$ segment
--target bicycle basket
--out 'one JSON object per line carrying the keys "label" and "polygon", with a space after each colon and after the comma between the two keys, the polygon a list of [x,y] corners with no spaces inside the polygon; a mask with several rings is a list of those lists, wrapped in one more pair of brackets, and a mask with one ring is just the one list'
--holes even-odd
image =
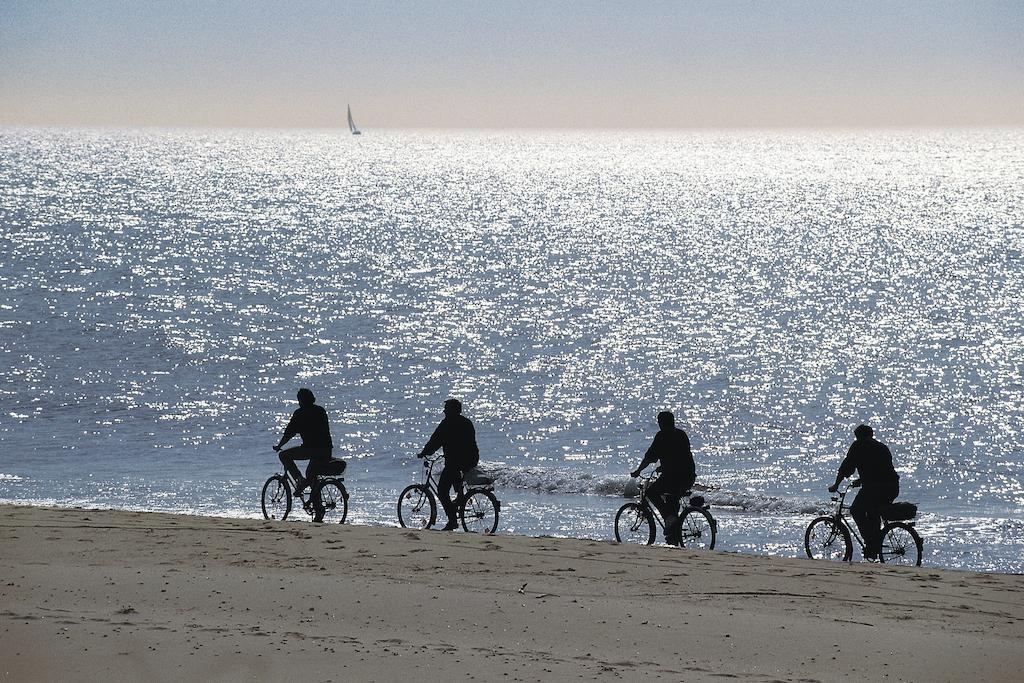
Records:
{"label": "bicycle basket", "polygon": [[915,518],[917,514],[918,508],[916,504],[908,502],[895,502],[882,509],[881,516],[885,519],[890,521],[909,520]]}
{"label": "bicycle basket", "polygon": [[345,461],[338,459],[331,459],[320,467],[319,474],[326,476],[336,476],[340,475],[345,471],[346,465]]}

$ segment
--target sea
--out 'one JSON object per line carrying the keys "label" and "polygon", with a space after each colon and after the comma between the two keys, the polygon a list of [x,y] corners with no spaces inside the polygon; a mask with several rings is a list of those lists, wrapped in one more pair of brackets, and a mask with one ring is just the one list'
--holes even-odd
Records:
{"label": "sea", "polygon": [[459,398],[477,429],[482,473],[493,478],[502,503],[499,533],[613,539],[613,514],[632,492],[629,477],[657,431],[656,414],[670,409],[692,441],[700,486],[720,523],[717,550],[750,554],[801,557],[807,522],[831,506],[827,487],[861,422],[891,447],[901,480],[901,499],[918,503],[925,566],[1000,572],[1024,572],[1024,130],[442,131],[235,130],[7,128],[0,128],[0,502],[260,518],[260,486],[281,467],[273,449],[304,386],[329,413],[336,456],[346,459],[351,524],[395,525],[398,492],[424,476],[416,455],[440,419],[445,398]]}

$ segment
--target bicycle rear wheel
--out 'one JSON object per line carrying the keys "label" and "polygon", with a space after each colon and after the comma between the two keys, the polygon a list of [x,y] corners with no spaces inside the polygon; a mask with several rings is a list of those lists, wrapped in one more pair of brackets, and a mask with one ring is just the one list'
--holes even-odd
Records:
{"label": "bicycle rear wheel", "polygon": [[908,524],[901,522],[890,522],[882,529],[882,542],[880,558],[881,562],[894,565],[911,566],[920,566],[922,562],[923,546],[923,541],[914,528]]}
{"label": "bicycle rear wheel", "polygon": [[714,550],[717,532],[717,523],[707,511],[701,508],[690,507],[685,509],[681,517],[680,528],[682,547],[700,550]]}
{"label": "bicycle rear wheel", "polygon": [[291,510],[292,504],[291,488],[286,478],[282,475],[274,475],[267,480],[263,487],[261,497],[261,506],[265,519],[282,520],[286,519]]}
{"label": "bicycle rear wheel", "polygon": [[852,540],[849,531],[845,525],[838,523],[833,517],[823,516],[812,520],[805,533],[805,550],[808,558],[841,561],[850,561],[852,557]]}
{"label": "bicycle rear wheel", "polygon": [[492,492],[481,489],[471,489],[465,497],[460,508],[460,514],[462,526],[465,531],[488,534],[493,534],[498,526],[499,509],[500,504]]}
{"label": "bicycle rear wheel", "polygon": [[319,485],[320,497],[320,502],[324,510],[323,522],[328,523],[344,523],[347,517],[348,509],[348,493],[340,479],[331,478],[322,481]]}
{"label": "bicycle rear wheel", "polygon": [[652,514],[643,506],[637,503],[627,503],[620,508],[616,514],[614,524],[615,540],[622,543],[649,545],[653,544],[655,539],[655,524]]}
{"label": "bicycle rear wheel", "polygon": [[436,521],[437,503],[431,491],[424,485],[414,484],[403,490],[399,497],[397,509],[400,525],[405,528],[428,529],[432,527]]}

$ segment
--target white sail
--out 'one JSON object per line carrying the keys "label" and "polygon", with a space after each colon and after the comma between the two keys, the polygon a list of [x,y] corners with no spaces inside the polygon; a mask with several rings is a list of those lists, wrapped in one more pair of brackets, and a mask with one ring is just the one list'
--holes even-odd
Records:
{"label": "white sail", "polygon": [[348,105],[348,113],[347,111],[348,125],[350,130],[353,135],[360,135],[361,131],[356,127],[352,114],[350,105]]}

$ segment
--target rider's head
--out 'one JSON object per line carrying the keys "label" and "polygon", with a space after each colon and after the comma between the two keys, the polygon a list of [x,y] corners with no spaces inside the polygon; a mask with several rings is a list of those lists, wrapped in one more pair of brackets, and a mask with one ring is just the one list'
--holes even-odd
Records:
{"label": "rider's head", "polygon": [[457,399],[447,399],[444,404],[444,412],[446,416],[451,416],[460,415],[462,412],[462,403]]}
{"label": "rider's head", "polygon": [[667,411],[663,411],[658,414],[657,419],[660,429],[669,429],[674,428],[675,422],[673,413]]}
{"label": "rider's head", "polygon": [[862,441],[866,441],[873,438],[873,431],[871,427],[865,424],[862,424],[855,428],[854,433],[857,440]]}
{"label": "rider's head", "polygon": [[315,397],[312,391],[307,388],[300,388],[297,393],[297,399],[300,405],[304,406],[307,405],[311,405],[315,403]]}

